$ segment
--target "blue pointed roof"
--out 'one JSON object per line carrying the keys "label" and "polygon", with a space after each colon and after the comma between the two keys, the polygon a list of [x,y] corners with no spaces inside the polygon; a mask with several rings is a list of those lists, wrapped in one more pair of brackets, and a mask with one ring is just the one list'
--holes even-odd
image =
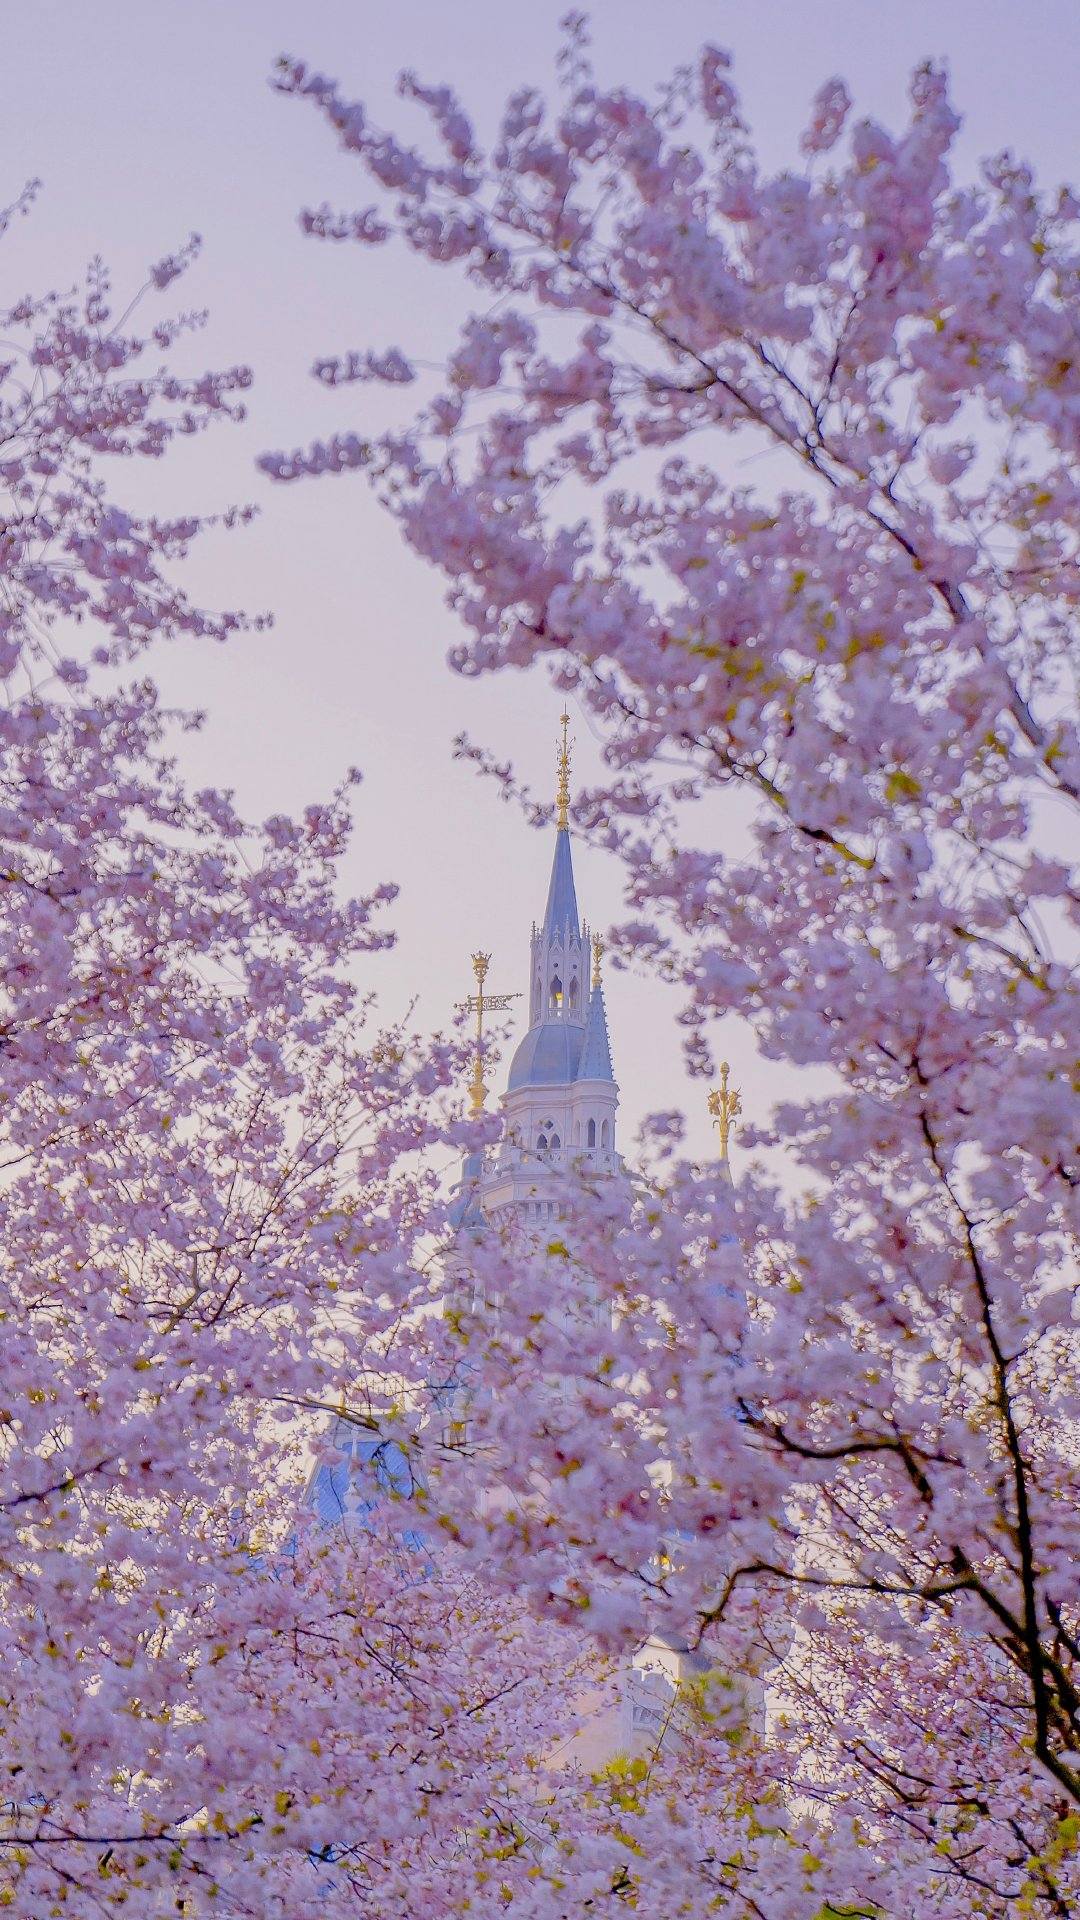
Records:
{"label": "blue pointed roof", "polygon": [[584,1041],[576,1076],[579,1080],[602,1080],[614,1083],[614,1076],[602,986],[598,983],[592,987]]}
{"label": "blue pointed roof", "polygon": [[560,828],[557,833],[555,849],[543,926],[543,933],[549,937],[569,929],[577,936],[580,930],[569,833],[565,828]]}

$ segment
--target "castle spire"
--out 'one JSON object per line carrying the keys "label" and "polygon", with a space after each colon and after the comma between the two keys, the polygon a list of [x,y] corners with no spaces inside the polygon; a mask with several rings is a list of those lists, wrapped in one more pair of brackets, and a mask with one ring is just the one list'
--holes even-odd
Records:
{"label": "castle spire", "polygon": [[579,1081],[601,1081],[615,1084],[604,997],[600,971],[602,940],[596,935],[593,944],[593,969],[584,1040],[577,1075]]}
{"label": "castle spire", "polygon": [[[569,827],[571,754],[570,715],[562,712],[558,745],[554,850],[543,922],[533,925],[529,949],[529,1020],[511,1058],[503,1101],[504,1129],[498,1152],[485,1161],[478,1154],[472,1188],[482,1213],[500,1217],[510,1208],[532,1221],[562,1204],[550,1182],[580,1159],[600,1174],[617,1173],[621,1167],[616,1142],[618,1098],[601,976],[602,943],[593,941],[579,914]],[[473,1112],[479,1114],[487,1095],[484,1072],[487,1011],[499,1003],[486,989],[487,955],[474,956],[478,990],[465,1005],[476,1021],[472,1092]],[[455,1220],[467,1219],[468,1182],[462,1178]]]}
{"label": "castle spire", "polygon": [[579,917],[568,826],[570,791],[571,750],[568,732],[570,720],[568,712],[564,711],[561,717],[561,737],[557,762],[558,775],[556,801],[556,844],[542,932],[547,939],[570,935],[576,940],[580,937]]}

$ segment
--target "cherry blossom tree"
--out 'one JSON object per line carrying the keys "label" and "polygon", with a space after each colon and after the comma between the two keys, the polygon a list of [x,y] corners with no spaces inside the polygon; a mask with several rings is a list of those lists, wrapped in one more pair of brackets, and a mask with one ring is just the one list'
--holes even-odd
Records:
{"label": "cherry blossom tree", "polygon": [[466,1580],[417,1562],[404,1600],[400,1545],[378,1537],[330,1541],[303,1516],[304,1469],[347,1380],[361,1429],[355,1382],[389,1360],[395,1316],[421,1280],[433,1185],[417,1150],[440,1136],[439,1101],[457,1064],[457,1046],[379,1030],[357,969],[388,942],[386,885],[350,902],[337,885],[351,783],[298,818],[245,823],[227,791],[188,792],[172,755],[177,730],[197,719],[165,711],[143,662],[153,643],[227,638],[247,623],[198,608],[174,581],[193,543],[245,515],[159,517],[124,506],[111,481],[187,437],[241,413],[248,372],[180,374],[195,320],[135,319],[190,264],[195,245],[156,265],[137,305],[119,313],[99,263],[81,291],[8,305],[0,397],[0,602],[2,882],[0,1469],[4,1804],[0,1837],[0,1905],[26,1916],[139,1911],[260,1915],[379,1911],[381,1882],[470,1875],[513,1799],[520,1821],[535,1704],[522,1673],[520,1625],[470,1600]]}
{"label": "cherry blossom tree", "polygon": [[[191,547],[246,518],[242,512],[162,518],[121,504],[112,480],[242,410],[248,372],[180,374],[197,321],[139,318],[194,259],[195,243],[154,268],[140,298],[119,314],[100,263],[78,293],[16,302],[5,312],[0,424],[2,930],[0,1471],[4,1798],[0,1824],[0,1905],[28,1918],[135,1911],[304,1920],[304,1916],[591,1911],[598,1899],[710,1888],[726,1848],[726,1796],[678,1806],[680,1755],[697,1754],[703,1779],[726,1767],[733,1711],[712,1709],[705,1683],[641,1760],[591,1775],[575,1744],[616,1683],[593,1639],[558,1621],[538,1621],[453,1542],[433,1492],[444,1452],[437,1407],[461,1353],[429,1332],[449,1218],[429,1150],[476,1143],[460,1115],[461,1043],[379,1026],[367,984],[369,960],[388,944],[389,885],[350,901],[338,884],[354,780],[298,818],[246,822],[227,791],[190,792],[174,758],[178,731],[198,718],[166,711],[146,668],[154,645],[227,638],[255,622],[198,608],[176,582]],[[310,1491],[321,1473],[351,1473],[350,1435],[370,1467],[349,1521],[328,1525]],[[386,1485],[377,1461],[388,1448],[399,1466]]]}
{"label": "cherry blossom tree", "polygon": [[[381,438],[355,428],[263,463],[279,479],[363,469],[420,556],[443,571],[462,632],[453,663],[467,675],[544,662],[602,735],[610,778],[579,797],[574,818],[625,859],[629,913],[620,950],[683,983],[690,1064],[708,1071],[710,1023],[733,1011],[750,1020],[763,1053],[816,1070],[818,1090],[743,1139],[783,1145],[800,1179],[792,1193],[753,1170],[731,1194],[670,1157],[618,1233],[600,1192],[547,1249],[476,1248],[484,1311],[448,1324],[492,1389],[476,1405],[520,1500],[475,1516],[464,1492],[446,1496],[460,1538],[543,1611],[580,1620],[614,1646],[664,1627],[697,1640],[732,1674],[774,1645],[770,1748],[790,1846],[729,1848],[723,1899],[684,1889],[689,1912],[1067,1915],[1077,1900],[1080,1776],[1077,1470],[1075,890],[1067,866],[1080,774],[1069,651],[1077,614],[1078,203],[1004,151],[967,180],[950,170],[957,119],[942,72],[920,67],[900,131],[855,116],[841,80],[820,88],[793,164],[771,174],[755,155],[725,54],[711,46],[650,100],[596,78],[579,16],[569,20],[555,102],[523,87],[486,142],[450,89],[404,75],[401,93],[428,121],[419,145],[377,126],[333,81],[288,58],[275,83],[321,113],[366,183],[358,211],[306,211],[311,236],[369,246],[394,240],[464,277],[478,302],[432,383],[399,344],[359,342],[314,369],[333,388],[375,380],[418,389],[409,422]],[[717,845],[715,798],[736,794],[753,827],[749,857]],[[573,1310],[582,1272],[614,1311],[585,1338]]]}
{"label": "cherry blossom tree", "polygon": [[[377,1210],[395,1148],[409,1128],[412,1064],[365,1061],[345,1019],[356,999],[344,963],[381,945],[380,897],[339,906],[333,876],[347,826],[343,798],[251,833],[225,793],[186,794],[167,749],[174,724],[140,665],[151,641],[229,636],[242,620],[197,609],[173,583],[174,566],[213,520],[140,516],[121,505],[103,477],[111,464],[163,456],[174,441],[240,412],[247,371],[183,377],[166,365],[194,323],[162,319],[144,336],[114,307],[104,269],[95,263],[82,293],[18,301],[5,312],[2,409],[3,925],[3,1391],[5,1879],[0,1899],[23,1913],[108,1908],[160,1873],[174,1887],[177,1823],[214,1806],[213,1761],[203,1742],[203,1687],[215,1684],[212,1595],[236,1582],[256,1492],[276,1459],[291,1404],[320,1398],[319,1318],[348,1255],[332,1211],[349,1145],[371,1156],[373,1259],[385,1257],[391,1230]],[[153,268],[149,292],[167,286],[190,261],[193,247]]]}

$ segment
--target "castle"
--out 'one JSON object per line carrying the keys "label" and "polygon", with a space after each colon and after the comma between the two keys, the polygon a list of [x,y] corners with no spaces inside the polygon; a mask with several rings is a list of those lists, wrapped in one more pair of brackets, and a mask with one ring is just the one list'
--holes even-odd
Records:
{"label": "castle", "polygon": [[[513,1054],[502,1104],[505,1134],[493,1160],[477,1153],[466,1157],[456,1208],[457,1221],[485,1219],[502,1224],[537,1222],[558,1214],[564,1174],[573,1164],[604,1175],[621,1169],[615,1140],[619,1090],[614,1075],[601,973],[602,943],[580,919],[568,826],[569,770],[568,716],[564,714],[559,759],[555,847],[543,921],[532,926],[529,960],[529,1027]],[[478,992],[465,1004],[476,1016],[476,1055],[470,1098],[474,1115],[482,1110],[488,1091],[483,1079],[484,1017],[520,996],[486,994],[487,954],[473,955]]]}
{"label": "castle", "polygon": [[[602,943],[580,919],[568,819],[570,759],[568,716],[564,713],[559,751],[555,845],[543,919],[531,929],[529,953],[529,1024],[512,1057],[502,1100],[503,1134],[495,1150],[467,1152],[449,1213],[456,1238],[446,1257],[447,1269],[467,1283],[470,1246],[487,1231],[531,1234],[566,1211],[572,1171],[602,1178],[626,1177],[615,1139],[620,1090],[615,1079],[601,971]],[[397,1507],[401,1520],[392,1529],[408,1552],[424,1549],[423,1533],[417,1529],[411,1463],[399,1441],[351,1421],[344,1414],[335,1421],[332,1439],[340,1460],[318,1466],[308,1486],[308,1504],[325,1524],[371,1524]],[[650,1641],[627,1669],[618,1704],[590,1717],[585,1735],[567,1756],[591,1767],[647,1745],[669,1721],[674,1689],[709,1666],[687,1649],[658,1639]],[[461,1008],[475,1019],[475,1048],[469,1103],[476,1118],[485,1108],[485,1020],[522,996],[487,991],[488,954],[473,955],[476,991]],[[721,1177],[730,1179],[727,1163],[728,1133],[739,1106],[739,1095],[728,1090],[725,1064],[721,1090],[709,1102],[721,1139]],[[463,1422],[468,1395],[458,1386],[437,1393],[447,1432]]]}

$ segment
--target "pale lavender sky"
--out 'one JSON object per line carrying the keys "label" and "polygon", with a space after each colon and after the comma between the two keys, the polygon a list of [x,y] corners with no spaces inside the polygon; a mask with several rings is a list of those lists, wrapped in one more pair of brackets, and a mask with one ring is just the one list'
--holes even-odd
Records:
{"label": "pale lavender sky", "polygon": [[[381,419],[381,395],[321,393],[307,375],[316,354],[391,341],[434,358],[470,295],[393,251],[321,246],[300,237],[295,214],[302,203],[361,204],[362,180],[310,110],[272,94],[266,79],[278,52],[299,53],[389,119],[397,112],[392,81],[402,65],[454,83],[483,124],[522,79],[549,80],[563,0],[107,0],[42,0],[14,9],[4,19],[1,203],[36,173],[46,188],[34,215],[3,239],[5,297],[70,281],[100,251],[126,292],[193,228],[205,237],[201,263],[180,286],[183,303],[212,309],[193,356],[204,364],[251,363],[257,376],[247,425],[215,433],[159,475],[138,475],[136,500],[208,507],[255,499],[263,515],[251,530],[216,542],[199,562],[199,584],[210,601],[274,609],[276,628],[217,649],[185,648],[155,663],[170,697],[209,709],[209,723],[186,757],[196,778],[235,786],[245,809],[259,814],[303,805],[353,762],[366,771],[348,879],[359,889],[383,877],[400,881],[397,953],[372,965],[372,980],[395,1013],[416,993],[420,1018],[434,1027],[469,984],[469,951],[491,949],[494,988],[526,985],[528,923],[542,908],[551,846],[449,753],[461,728],[510,758],[542,792],[550,788],[558,701],[538,676],[461,684],[443,664],[455,631],[437,580],[407,551],[358,478],[274,489],[253,471],[257,452]],[[741,0],[597,0],[590,10],[600,77],[648,87],[708,38],[731,47],[751,125],[769,162],[790,160],[811,92],[834,71],[846,76],[860,110],[897,121],[910,68],[925,55],[947,58],[963,124],[962,163],[1007,145],[1033,162],[1047,183],[1076,174],[1080,20],[1079,0]],[[708,1139],[701,1086],[688,1087],[681,1068],[673,995],[652,983],[612,974],[607,983],[625,1138],[649,1108],[689,1103],[698,1151]],[[799,1084],[789,1071],[756,1060],[749,1031],[729,1019],[721,1038],[751,1110]],[[588,919],[600,926],[618,915],[618,875],[609,861],[578,853],[579,896]],[[578,767],[588,777],[591,747],[580,721]]]}

